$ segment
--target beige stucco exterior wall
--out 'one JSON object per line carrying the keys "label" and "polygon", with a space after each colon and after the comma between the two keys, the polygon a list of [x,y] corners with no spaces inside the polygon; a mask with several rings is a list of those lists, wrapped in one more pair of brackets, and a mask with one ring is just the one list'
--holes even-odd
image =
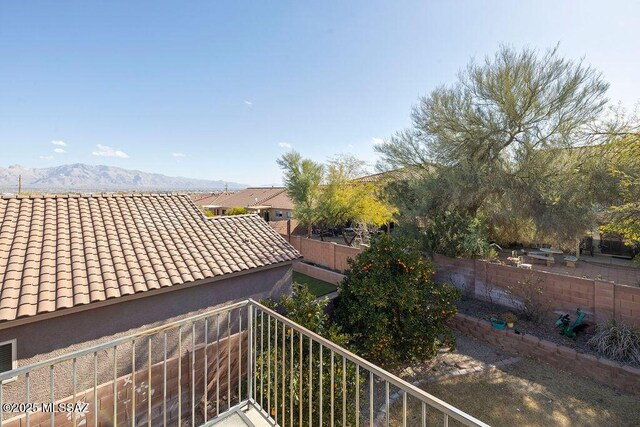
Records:
{"label": "beige stucco exterior wall", "polygon": [[[292,218],[292,212],[291,210],[283,209],[277,209],[273,208],[268,210],[269,212],[269,220],[272,221],[276,221],[285,220],[285,221]],[[283,216],[282,217],[278,217],[276,216],[276,212],[281,212]]]}
{"label": "beige stucco exterior wall", "polygon": [[[158,293],[150,292],[144,297],[74,313],[0,330],[0,341],[17,339],[18,367],[65,354],[201,313],[226,305],[231,302],[252,298],[258,300],[269,297],[277,297],[291,291],[292,263],[286,263],[275,267],[216,281],[189,286],[177,285],[173,291]],[[30,397],[31,402],[48,401],[49,369],[41,369],[31,374]],[[64,366],[56,367],[55,376],[56,400],[72,393],[71,362]],[[85,357],[77,361],[78,390],[90,388],[93,381],[93,357]],[[191,327],[182,330],[182,347],[178,350],[176,330],[169,334],[168,358],[191,350]],[[25,386],[23,379],[3,385],[3,402],[24,402]],[[113,352],[104,350],[98,354],[99,368],[98,383],[113,379]],[[118,375],[124,375],[131,370],[131,345],[118,348]],[[152,363],[161,362],[163,355],[163,336],[160,334],[152,339]],[[148,362],[147,339],[136,345],[136,370]],[[204,328],[202,322],[196,325],[196,347],[204,342]],[[211,319],[208,338],[209,342],[215,339],[214,319]],[[234,313],[231,319],[232,334],[238,331],[237,320],[238,314]],[[225,334],[227,325],[223,318],[221,334]],[[246,317],[243,320],[243,330],[246,324]],[[246,309],[242,315],[246,316]]]}

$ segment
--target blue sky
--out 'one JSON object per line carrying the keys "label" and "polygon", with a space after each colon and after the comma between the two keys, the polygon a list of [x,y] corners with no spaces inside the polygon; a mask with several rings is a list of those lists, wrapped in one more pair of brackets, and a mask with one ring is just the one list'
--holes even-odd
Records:
{"label": "blue sky", "polygon": [[71,163],[103,164],[179,176],[227,180],[257,185],[279,183],[282,175],[274,161],[290,147],[320,162],[337,153],[351,153],[373,164],[376,158],[372,144],[407,126],[412,104],[440,84],[451,82],[470,59],[493,53],[501,43],[545,49],[559,42],[562,56],[584,60],[603,72],[610,84],[609,99],[631,109],[639,101],[640,33],[637,21],[640,3],[606,1],[385,1],[249,1],[0,1],[0,165],[49,166]]}

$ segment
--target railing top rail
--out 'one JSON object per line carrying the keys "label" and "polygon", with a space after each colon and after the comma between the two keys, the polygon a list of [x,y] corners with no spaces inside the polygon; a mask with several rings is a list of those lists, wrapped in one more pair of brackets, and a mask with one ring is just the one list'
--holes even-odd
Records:
{"label": "railing top rail", "polygon": [[257,302],[249,298],[249,303],[257,308],[307,336],[338,354],[341,355],[378,376],[408,393],[453,418],[469,426],[490,427],[485,423],[413,385],[403,380],[374,364],[339,346],[329,340],[290,320],[280,314]]}
{"label": "railing top rail", "polygon": [[183,325],[192,323],[196,321],[247,306],[251,300],[244,300],[242,301],[182,319],[167,323],[160,326],[145,330],[80,350],[42,361],[37,362],[9,371],[0,374],[0,382],[10,378],[22,375],[37,369],[49,366],[54,365],[100,351],[115,347],[135,340]]}

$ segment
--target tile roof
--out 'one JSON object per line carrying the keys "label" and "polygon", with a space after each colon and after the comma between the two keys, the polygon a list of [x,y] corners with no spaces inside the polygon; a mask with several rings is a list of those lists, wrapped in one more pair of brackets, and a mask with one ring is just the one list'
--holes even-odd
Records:
{"label": "tile roof", "polygon": [[225,194],[216,198],[207,199],[205,204],[198,200],[198,205],[214,205],[229,208],[236,207],[269,206],[273,208],[292,209],[292,203],[286,192],[285,187],[256,187],[244,189],[238,192]]}
{"label": "tile roof", "polygon": [[[421,168],[415,167],[402,167],[402,168],[385,171],[353,179],[352,182],[361,183],[370,183],[379,184],[394,180],[400,180],[420,177]],[[433,165],[430,164],[421,169],[433,171],[435,170]]]}
{"label": "tile roof", "polygon": [[198,193],[190,194],[190,198],[196,205],[200,207],[210,205],[215,205],[217,201],[221,200],[235,193],[231,192],[223,192],[221,193],[214,193],[204,194]]}
{"label": "tile roof", "polygon": [[85,195],[3,196],[0,200],[0,321],[6,321],[185,283],[297,259],[301,255],[256,214],[205,219],[187,195],[153,194],[99,195]]}
{"label": "tile roof", "polygon": [[292,200],[288,194],[286,190],[277,194],[265,201],[265,204],[270,205],[273,209],[294,210],[294,205]]}

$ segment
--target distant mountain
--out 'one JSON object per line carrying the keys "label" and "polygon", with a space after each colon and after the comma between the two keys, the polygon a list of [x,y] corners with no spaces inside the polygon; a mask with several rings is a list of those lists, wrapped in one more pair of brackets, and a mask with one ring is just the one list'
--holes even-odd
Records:
{"label": "distant mountain", "polygon": [[210,180],[192,179],[180,177],[170,177],[162,174],[150,173],[108,166],[98,166],[82,164],[72,164],[46,168],[28,168],[16,165],[5,168],[0,167],[0,192],[17,192],[19,176],[22,176],[22,191],[26,192],[31,191],[47,192],[100,191],[205,191],[229,189],[236,190],[248,187],[243,184],[218,180]]}

